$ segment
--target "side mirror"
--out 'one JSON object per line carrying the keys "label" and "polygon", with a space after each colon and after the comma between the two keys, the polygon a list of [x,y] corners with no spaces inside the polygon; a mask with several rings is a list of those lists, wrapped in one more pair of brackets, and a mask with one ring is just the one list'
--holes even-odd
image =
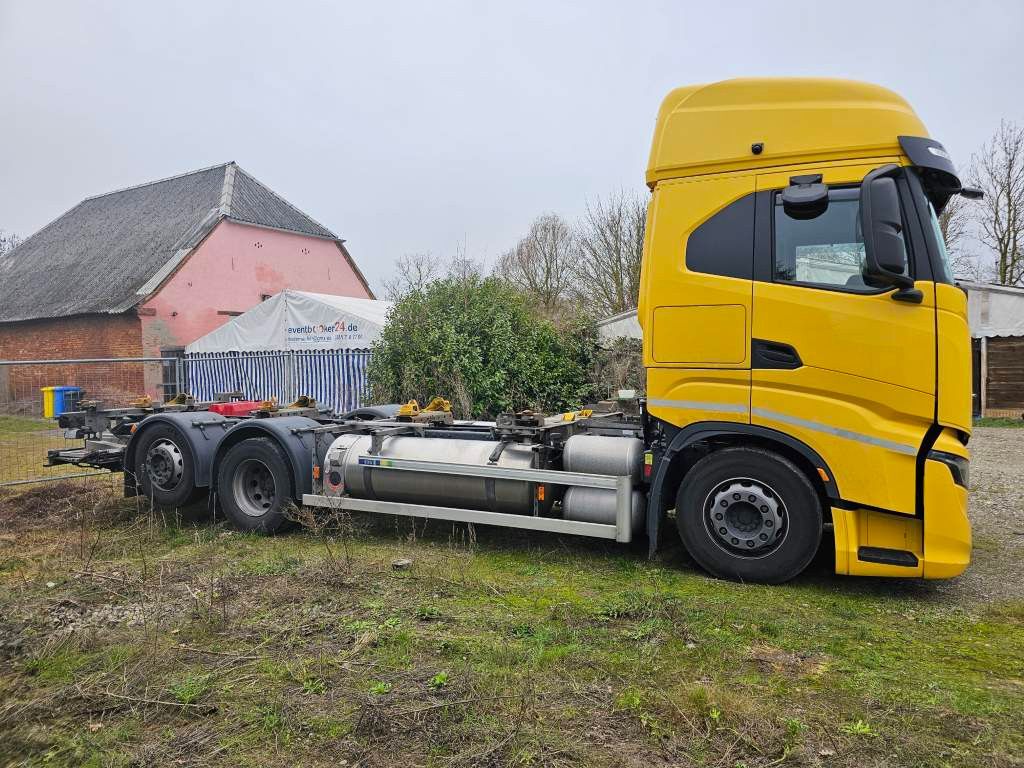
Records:
{"label": "side mirror", "polygon": [[828,206],[828,188],[822,182],[822,174],[812,174],[790,177],[790,185],[783,190],[781,196],[785,212],[792,218],[801,220],[812,219],[824,213]]}
{"label": "side mirror", "polygon": [[870,172],[863,181],[860,194],[860,212],[865,251],[864,273],[867,280],[878,286],[893,286],[905,289],[913,286],[913,280],[907,274],[907,251],[903,236],[903,226],[896,181],[891,177],[900,170],[897,165],[887,165]]}

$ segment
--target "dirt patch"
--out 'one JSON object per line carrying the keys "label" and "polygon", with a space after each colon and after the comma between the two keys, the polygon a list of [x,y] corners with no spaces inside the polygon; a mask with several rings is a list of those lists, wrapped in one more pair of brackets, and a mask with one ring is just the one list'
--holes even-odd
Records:
{"label": "dirt patch", "polygon": [[749,652],[749,657],[763,672],[783,673],[789,675],[805,675],[818,673],[825,668],[824,658],[819,655],[790,652],[762,643],[754,645]]}
{"label": "dirt patch", "polygon": [[109,479],[105,482],[90,479],[79,480],[53,481],[34,485],[0,488],[0,528],[3,532],[3,541],[13,541],[17,533],[41,530],[65,529],[85,514],[90,524],[113,524],[127,519],[134,510],[136,505],[127,500],[119,498],[113,491]]}

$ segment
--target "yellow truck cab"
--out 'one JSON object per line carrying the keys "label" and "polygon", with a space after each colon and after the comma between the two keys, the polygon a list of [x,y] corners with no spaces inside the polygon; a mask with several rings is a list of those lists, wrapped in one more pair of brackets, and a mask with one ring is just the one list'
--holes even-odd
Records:
{"label": "yellow truck cab", "polygon": [[651,478],[647,525],[652,550],[666,513],[672,509],[685,547],[704,568],[723,577],[780,582],[801,572],[814,556],[828,523],[834,531],[837,574],[944,578],[960,574],[970,561],[971,536],[967,513],[968,440],[971,430],[970,347],[965,294],[955,285],[936,217],[952,194],[966,194],[950,159],[904,99],[885,88],[857,82],[826,79],[742,79],[676,89],[666,97],[659,112],[646,177],[651,192],[638,309],[647,379]]}

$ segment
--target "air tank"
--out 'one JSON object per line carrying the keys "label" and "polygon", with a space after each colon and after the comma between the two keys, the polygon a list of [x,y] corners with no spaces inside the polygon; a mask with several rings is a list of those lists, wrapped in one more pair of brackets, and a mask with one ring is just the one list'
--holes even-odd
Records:
{"label": "air tank", "polygon": [[617,476],[629,475],[635,484],[640,481],[644,452],[644,444],[640,439],[625,437],[579,434],[571,437],[564,443],[563,458],[563,466],[566,471]]}
{"label": "air tank", "polygon": [[[617,476],[629,475],[635,484],[640,482],[645,446],[641,440],[634,438],[580,434],[572,436],[565,442],[563,453],[563,466],[566,471]],[[616,524],[617,496],[615,490],[574,486],[566,490],[562,504],[564,519],[605,524]],[[645,497],[638,491],[634,489],[631,500],[631,526],[634,534],[640,532],[645,520]]]}
{"label": "air tank", "polygon": [[[324,487],[327,495],[349,494],[353,497],[385,501],[484,510],[515,514],[532,514],[539,484],[524,481],[390,469],[384,467],[359,465],[358,458],[369,454],[372,437],[364,435],[343,435],[330,444],[324,464]],[[495,441],[395,436],[384,440],[379,454],[373,458],[385,459],[392,458],[484,466],[499,443]],[[535,454],[528,445],[508,444],[501,453],[496,465],[504,468],[525,469],[533,468]],[[545,486],[539,512],[549,512],[555,489]]]}
{"label": "air tank", "polygon": [[[569,520],[614,525],[617,520],[617,502],[616,491],[607,489],[575,486],[567,489],[562,502],[563,517]],[[644,495],[639,491],[633,490],[631,497],[631,507],[630,512],[631,530],[635,536],[641,531],[645,522],[645,514],[646,504]]]}

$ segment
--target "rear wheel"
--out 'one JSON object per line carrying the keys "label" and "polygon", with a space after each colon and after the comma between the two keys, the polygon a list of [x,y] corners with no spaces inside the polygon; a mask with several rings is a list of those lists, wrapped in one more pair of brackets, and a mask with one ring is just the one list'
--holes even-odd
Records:
{"label": "rear wheel", "polygon": [[677,499],[676,516],[681,538],[692,557],[706,570],[719,577],[744,581],[779,583],[793,578],[805,569],[817,552],[822,532],[821,501],[806,476],[788,459],[768,451],[754,448],[728,448],[708,455],[696,463],[682,480]]}
{"label": "rear wheel", "polygon": [[222,510],[235,526],[245,531],[272,533],[286,527],[289,523],[286,513],[293,497],[293,481],[287,460],[280,448],[272,440],[260,437],[243,440],[230,448],[219,465],[217,476],[217,492]]}
{"label": "rear wheel", "polygon": [[156,504],[165,507],[177,507],[186,505],[196,500],[202,492],[195,487],[195,461],[188,443],[177,428],[165,423],[148,427],[140,437],[140,441],[135,451],[135,475],[142,492]]}

